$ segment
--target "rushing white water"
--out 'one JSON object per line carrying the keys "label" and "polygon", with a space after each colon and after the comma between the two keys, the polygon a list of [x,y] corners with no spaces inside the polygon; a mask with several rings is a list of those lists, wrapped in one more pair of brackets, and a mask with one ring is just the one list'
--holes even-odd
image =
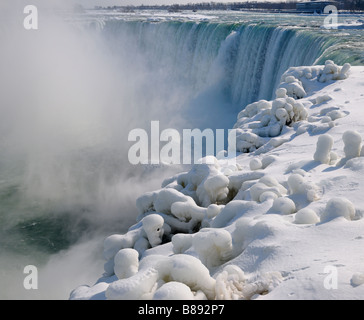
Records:
{"label": "rushing white water", "polygon": [[[0,54],[0,135],[0,144],[2,155],[0,159],[0,264],[0,288],[10,288],[0,291],[0,298],[66,298],[70,290],[81,281],[92,281],[100,275],[93,274],[103,262],[99,260],[101,240],[105,235],[126,230],[135,219],[135,200],[142,192],[157,189],[164,178],[180,168],[135,168],[128,163],[127,152],[130,145],[126,138],[131,129],[140,127],[149,130],[150,120],[160,120],[161,127],[184,128],[231,128],[238,112],[247,104],[258,99],[270,99],[283,72],[291,66],[321,63],[328,58],[335,58],[336,63],[363,64],[362,45],[363,33],[351,29],[347,36],[337,31],[323,31],[308,17],[265,16],[240,15],[227,13],[181,16],[142,13],[134,16],[115,13],[93,12],[79,16],[66,16],[67,23],[58,16],[42,17],[39,30],[32,32],[25,31],[22,27],[23,12],[19,8],[1,20],[0,37],[3,45]],[[37,292],[26,291],[22,286],[24,266],[30,264],[39,265],[41,285]],[[83,274],[85,278],[79,279],[82,264],[92,265]]]}
{"label": "rushing white water", "polygon": [[[235,108],[239,109],[258,99],[267,99],[271,98],[280,80],[281,75],[288,67],[300,65],[311,65],[317,63],[323,63],[326,59],[333,58],[340,64],[347,62],[354,64],[359,64],[363,62],[363,56],[359,48],[355,48],[352,43],[354,35],[323,31],[319,28],[308,27],[302,28],[290,25],[280,26],[276,23],[253,22],[239,23],[208,21],[197,22],[193,21],[148,21],[111,19],[106,21],[102,32],[108,35],[112,41],[119,42],[118,52],[126,46],[140,52],[147,61],[146,65],[156,72],[169,72],[165,79],[186,87],[187,94],[196,95],[212,87],[220,93]],[[352,49],[350,53],[344,51],[343,47]],[[290,22],[294,23],[292,17]]]}

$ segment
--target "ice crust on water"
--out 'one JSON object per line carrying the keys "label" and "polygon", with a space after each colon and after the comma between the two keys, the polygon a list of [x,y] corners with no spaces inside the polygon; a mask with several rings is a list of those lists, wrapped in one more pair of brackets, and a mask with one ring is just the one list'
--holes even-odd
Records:
{"label": "ice crust on water", "polygon": [[[113,299],[257,299],[286,297],[292,291],[292,298],[309,297],[326,298],[328,293],[322,283],[323,266],[321,257],[314,250],[322,247],[326,254],[348,264],[344,251],[336,252],[342,247],[341,242],[354,246],[362,237],[361,227],[364,210],[356,202],[361,198],[357,180],[364,172],[362,131],[351,128],[348,118],[352,109],[343,109],[337,100],[349,86],[334,81],[347,79],[351,65],[338,66],[328,60],[324,66],[290,68],[282,77],[282,81],[272,101],[261,100],[249,105],[239,113],[237,123],[237,148],[242,153],[236,157],[237,165],[228,167],[219,157],[209,159],[209,163],[194,164],[189,171],[180,173],[162,182],[161,189],[141,195],[136,202],[138,213],[135,223],[125,235],[110,235],[104,242],[105,273],[94,286],[80,286],[71,293],[71,299],[91,299],[98,297]],[[364,281],[363,270],[355,270],[354,265],[344,277],[349,281],[339,283],[349,292],[351,287],[360,289]],[[324,240],[335,236],[335,252]],[[294,258],[290,263],[284,264],[288,255]],[[308,268],[308,259],[313,262]]]}

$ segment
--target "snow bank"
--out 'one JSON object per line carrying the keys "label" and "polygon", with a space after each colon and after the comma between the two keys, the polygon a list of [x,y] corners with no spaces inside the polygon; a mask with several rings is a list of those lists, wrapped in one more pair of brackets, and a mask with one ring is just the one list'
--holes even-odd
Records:
{"label": "snow bank", "polygon": [[[71,293],[71,299],[284,299],[361,299],[364,295],[364,281],[361,257],[364,237],[364,203],[362,183],[364,172],[362,139],[364,112],[362,108],[364,67],[336,66],[331,60],[324,65],[289,68],[283,76],[275,98],[271,101],[261,100],[249,105],[239,113],[235,126],[237,133],[236,145],[240,153],[236,158],[236,165],[232,166],[218,156],[209,158],[210,162],[193,165],[188,170],[163,181],[160,189],[140,195],[136,203],[137,210],[136,223],[124,234],[109,235],[104,241],[105,273],[93,286],[80,286]],[[339,270],[336,290],[328,290],[327,283],[327,270]]]}

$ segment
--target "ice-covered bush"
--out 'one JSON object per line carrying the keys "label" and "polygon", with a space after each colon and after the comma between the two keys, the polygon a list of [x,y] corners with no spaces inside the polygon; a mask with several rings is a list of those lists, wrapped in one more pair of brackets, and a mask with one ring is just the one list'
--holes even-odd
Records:
{"label": "ice-covered bush", "polygon": [[[253,185],[251,186],[249,190],[250,194],[252,200],[260,202],[263,202],[263,200],[269,198],[274,194],[275,194],[277,198],[280,197],[284,196],[287,192],[286,188],[277,181],[274,177],[270,176],[264,176],[257,182]],[[273,198],[275,198],[274,195]]]}
{"label": "ice-covered bush", "polygon": [[250,211],[254,211],[256,209],[257,205],[255,202],[242,200],[232,200],[226,205],[211,223],[211,227],[214,228],[221,228],[227,225],[232,221],[245,213]]}
{"label": "ice-covered bush", "polygon": [[254,158],[250,161],[249,166],[252,171],[261,169],[263,165],[260,159],[256,158]]}
{"label": "ice-covered bush", "polygon": [[320,135],[317,142],[316,149],[316,150],[314,154],[314,160],[317,161],[321,162],[323,164],[330,164],[331,158],[330,159],[331,151],[334,142],[332,136],[326,134],[324,135]]}
{"label": "ice-covered bush", "polygon": [[192,246],[197,253],[201,261],[205,265],[209,268],[218,266],[222,264],[230,259],[232,254],[232,240],[231,235],[228,231],[221,229],[202,229],[201,231],[194,235],[192,242]]}
{"label": "ice-covered bush", "polygon": [[118,279],[122,279],[127,278],[137,273],[138,272],[139,264],[139,252],[134,249],[128,248],[124,248],[126,249],[122,249],[115,255],[114,260],[114,272]]}
{"label": "ice-covered bush", "polygon": [[212,204],[222,201],[226,198],[229,191],[227,187],[229,183],[229,179],[221,172],[221,168],[216,158],[214,164],[195,164],[189,172],[179,175],[177,179],[177,184],[183,188],[179,189],[181,193],[188,195],[195,199],[196,203],[201,206],[206,207]]}
{"label": "ice-covered bush", "polygon": [[317,187],[315,184],[305,181],[304,177],[300,174],[298,173],[294,173],[289,176],[287,182],[289,189],[289,193],[292,195],[304,195],[307,199],[307,200],[311,202],[315,201],[318,197],[317,192]]}
{"label": "ice-covered bush", "polygon": [[282,275],[278,272],[271,272],[258,275],[252,279],[248,279],[240,268],[234,265],[227,265],[216,277],[216,299],[225,300],[249,300],[260,294],[267,293],[270,291],[282,281]]}
{"label": "ice-covered bush", "polygon": [[[164,218],[165,225],[164,228],[169,236],[178,232],[192,232],[197,226],[201,224],[204,219],[208,219],[207,214],[207,208],[198,206],[192,197],[184,194],[180,191],[173,188],[164,188],[157,191],[146,193],[137,199],[137,206],[139,213],[138,220],[151,213],[157,213]],[[207,180],[206,187],[203,182],[200,183],[198,192],[201,197],[206,200],[219,196],[215,194],[222,188],[226,194],[228,190],[227,186],[229,182],[228,177],[219,174],[217,179],[214,175],[209,179],[204,180],[205,183]],[[195,197],[197,197],[197,189],[194,193]],[[223,177],[223,182],[219,177]],[[210,210],[209,214],[211,215],[212,211]],[[221,186],[221,180],[223,184]]]}
{"label": "ice-covered bush", "polygon": [[349,63],[346,63],[341,67],[337,65],[331,60],[327,60],[324,67],[320,73],[318,80],[320,82],[326,82],[332,80],[343,80],[347,78],[348,77],[351,66]]}
{"label": "ice-covered bush", "polygon": [[294,202],[294,201],[289,198],[285,197],[281,197],[274,200],[272,207],[270,211],[273,213],[276,213],[284,215],[288,215],[294,213],[296,210],[296,206]]}
{"label": "ice-covered bush", "polygon": [[243,130],[238,128],[236,131],[236,147],[238,151],[245,153],[252,152],[264,145],[266,141],[253,132],[247,130]]}
{"label": "ice-covered bush", "polygon": [[276,91],[277,98],[269,103],[265,101],[261,101],[248,105],[244,110],[239,113],[237,122],[234,127],[237,129],[236,141],[237,145],[237,150],[243,152],[252,152],[264,145],[268,140],[266,138],[276,137],[280,135],[284,126],[288,126],[298,121],[304,120],[307,118],[308,114],[307,110],[302,103],[286,95],[286,89],[281,88]]}
{"label": "ice-covered bush", "polygon": [[[306,96],[307,94],[303,86],[301,81],[295,77],[291,75],[289,75],[282,79],[283,81],[279,84],[280,89],[285,89],[288,96],[293,98],[296,99],[300,99]],[[280,90],[278,93],[282,95]],[[279,95],[276,93],[277,97]]]}
{"label": "ice-covered bush", "polygon": [[273,104],[269,101],[263,100],[259,100],[259,101],[252,103],[248,105],[239,113],[237,118],[239,119],[246,118],[251,118],[261,112],[265,110],[267,110],[271,109],[272,105]]}
{"label": "ice-covered bush", "polygon": [[262,163],[262,168],[264,169],[270,165],[277,160],[277,157],[272,155],[268,155],[268,156],[263,157],[261,161]]}
{"label": "ice-covered bush", "polygon": [[343,217],[348,220],[353,220],[355,216],[355,212],[356,212],[354,205],[347,199],[342,197],[336,197],[338,198],[333,198],[329,200],[324,211],[321,216],[321,221],[324,222],[334,219],[338,217]]}
{"label": "ice-covered bush", "polygon": [[300,210],[295,214],[295,218],[294,222],[297,224],[315,224],[319,222],[320,220],[320,219],[316,213],[316,212],[311,209],[307,208],[304,208]]}
{"label": "ice-covered bush", "polygon": [[177,190],[170,188],[164,188],[159,190],[151,192],[148,192],[137,198],[136,202],[136,206],[140,217],[143,217],[144,214],[150,212],[159,212],[168,214],[172,213],[171,208],[174,203],[179,202],[192,202],[190,197],[185,195]]}
{"label": "ice-covered bush", "polygon": [[228,231],[221,229],[204,228],[195,234],[176,234],[172,239],[173,249],[174,253],[195,252],[204,265],[209,268],[218,266],[227,261],[231,257],[232,251],[232,239],[230,234]]}
{"label": "ice-covered bush", "polygon": [[159,215],[155,214],[151,214],[142,219],[141,223],[138,228],[129,231],[125,234],[122,235],[118,234],[114,234],[108,237],[104,241],[104,246],[103,253],[104,257],[107,261],[104,266],[105,271],[105,275],[110,275],[114,273],[114,258],[118,251],[125,248],[135,248],[141,256],[146,249],[161,244],[164,231],[163,227],[164,223],[164,219]]}
{"label": "ice-covered bush", "polygon": [[193,300],[196,298],[195,297],[190,288],[186,285],[180,282],[172,281],[164,284],[158,289],[155,292],[153,296],[153,300]]}
{"label": "ice-covered bush", "polygon": [[[349,63],[344,64],[342,67],[337,65],[331,60],[327,60],[324,66],[319,65],[302,67],[291,67],[282,75],[281,80],[280,88],[286,89],[288,96],[298,99],[305,97],[310,90],[310,89],[314,87],[316,81],[322,83],[330,81],[340,80],[344,80],[348,77],[351,66]],[[322,100],[320,101],[314,101],[315,104],[321,103],[328,100]],[[330,99],[332,97],[326,96]]]}
{"label": "ice-covered bush", "polygon": [[344,151],[346,159],[350,159],[359,156],[361,151],[362,145],[362,138],[360,134],[356,131],[348,130],[348,131],[344,132],[343,137],[344,147]]}
{"label": "ice-covered bush", "polygon": [[186,234],[181,233],[174,235],[171,240],[173,247],[173,251],[175,254],[179,254],[184,253],[189,249],[192,247],[193,234]]}
{"label": "ice-covered bush", "polygon": [[326,102],[332,100],[332,97],[331,96],[326,94],[327,95],[319,95],[315,98],[311,100],[312,103],[317,104],[321,104]]}
{"label": "ice-covered bush", "polygon": [[325,82],[332,80],[343,80],[348,77],[351,66],[349,63],[345,63],[342,67],[337,65],[331,60],[327,60],[324,66],[319,65],[303,67],[292,67],[287,70],[282,76],[282,82],[290,76],[302,81],[303,85],[308,84],[308,81],[312,81]]}
{"label": "ice-covered bush", "polygon": [[216,299],[221,300],[238,300],[244,298],[243,293],[243,288],[246,282],[246,278],[244,272],[238,267],[234,265],[228,265],[216,276]]}
{"label": "ice-covered bush", "polygon": [[351,279],[351,281],[352,285],[357,286],[364,284],[364,274],[362,273],[356,272],[358,273],[354,273]]}
{"label": "ice-covered bush", "polygon": [[[214,157],[210,155],[208,163],[201,163],[193,165],[190,171],[178,174],[171,178],[164,181],[162,185],[162,189],[157,191],[146,193],[137,199],[137,207],[140,215],[153,211],[168,214],[173,213],[172,204],[176,202],[186,202],[193,204],[191,201],[192,199],[198,206],[207,207],[218,202],[224,201],[229,191],[227,187],[229,183],[228,177],[221,171],[227,168],[221,168],[218,160]],[[232,173],[237,170],[235,165],[233,169],[230,164],[229,168]]]}
{"label": "ice-covered bush", "polygon": [[215,299],[215,290],[216,280],[211,277],[207,268],[196,258],[190,255],[180,254],[170,256],[166,256],[154,255],[144,258],[141,263],[138,273],[128,278],[115,281],[110,284],[105,293],[107,299],[118,300],[128,300],[153,299],[155,293],[159,296],[157,292],[165,283],[172,282],[179,282],[189,287],[191,292],[198,293],[202,292],[208,299]]}

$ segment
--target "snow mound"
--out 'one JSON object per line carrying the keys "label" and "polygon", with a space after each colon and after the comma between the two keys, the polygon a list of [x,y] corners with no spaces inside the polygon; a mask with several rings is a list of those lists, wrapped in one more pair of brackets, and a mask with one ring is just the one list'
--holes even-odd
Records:
{"label": "snow mound", "polygon": [[[138,273],[128,278],[115,281],[108,287],[105,294],[108,299],[114,300],[149,299],[153,299],[156,292],[162,284],[173,281],[181,283],[188,287],[192,290],[201,295],[200,290],[207,298],[212,299],[215,295],[215,280],[210,276],[207,268],[196,258],[190,255],[182,254],[168,257],[155,255],[145,259],[143,266],[141,265]],[[162,293],[157,293],[156,299]],[[144,264],[148,262],[147,266]]]}
{"label": "snow mound", "polygon": [[329,200],[322,215],[321,216],[321,220],[322,222],[326,222],[339,217],[343,217],[348,220],[353,220],[355,216],[355,212],[356,212],[354,205],[348,199],[341,197],[337,197],[339,198],[334,198]]}
{"label": "snow mound", "polygon": [[344,144],[344,151],[346,159],[350,159],[359,156],[361,151],[362,145],[362,139],[360,134],[356,131],[349,130],[345,132],[344,133],[342,137]]}
{"label": "snow mound", "polygon": [[331,157],[331,151],[334,142],[332,136],[331,136],[327,134],[319,136],[317,143],[316,150],[314,156],[314,160],[320,162],[324,164],[331,164],[329,163],[333,160]]}
{"label": "snow mound", "polygon": [[320,220],[320,219],[316,213],[316,212],[311,209],[307,208],[304,208],[300,210],[295,214],[295,223],[300,224],[315,224],[319,222]]}

